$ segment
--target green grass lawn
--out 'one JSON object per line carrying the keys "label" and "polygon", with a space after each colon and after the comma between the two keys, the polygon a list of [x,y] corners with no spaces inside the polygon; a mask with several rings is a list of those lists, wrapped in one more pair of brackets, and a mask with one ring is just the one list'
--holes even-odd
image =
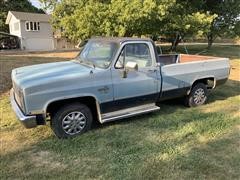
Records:
{"label": "green grass lawn", "polygon": [[[18,123],[10,107],[8,92],[6,89],[10,87],[9,82],[0,96],[0,103],[1,107],[0,116],[1,139],[0,160],[0,173],[1,179],[225,179],[240,179],[240,76],[239,72],[240,63],[239,46],[214,46],[212,50],[205,52],[205,54],[226,57],[230,57],[232,62],[234,75],[225,85],[221,86],[212,92],[206,105],[195,108],[186,108],[177,100],[170,101],[162,103],[161,111],[102,125],[97,125],[90,131],[81,136],[72,139],[64,140],[60,140],[55,137],[48,126],[43,126],[32,129],[26,129]],[[0,61],[2,69],[7,73],[5,78],[9,80],[9,70],[14,67],[28,64],[62,60],[61,58],[45,59],[42,57],[39,61],[38,57],[32,57],[28,59],[25,57],[7,57],[1,56]],[[201,46],[189,46],[190,53],[199,52],[205,48]],[[7,61],[11,64],[6,65]]]}

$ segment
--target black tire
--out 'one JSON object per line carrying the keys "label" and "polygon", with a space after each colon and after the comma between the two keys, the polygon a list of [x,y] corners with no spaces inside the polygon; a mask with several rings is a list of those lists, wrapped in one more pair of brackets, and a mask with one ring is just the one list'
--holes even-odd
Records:
{"label": "black tire", "polygon": [[52,119],[51,120],[51,127],[55,135],[59,138],[68,138],[76,136],[81,134],[85,132],[91,128],[92,122],[92,115],[91,111],[88,106],[78,103],[74,103],[62,107],[54,114]]}
{"label": "black tire", "polygon": [[189,107],[194,107],[202,105],[206,103],[208,96],[208,91],[206,85],[202,83],[199,83],[195,85],[192,89],[190,93],[185,99],[185,105]]}

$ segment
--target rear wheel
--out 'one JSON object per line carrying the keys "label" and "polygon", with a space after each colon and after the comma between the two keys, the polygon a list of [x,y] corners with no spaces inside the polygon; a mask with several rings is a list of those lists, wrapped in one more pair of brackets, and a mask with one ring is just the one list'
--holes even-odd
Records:
{"label": "rear wheel", "polygon": [[189,107],[194,107],[202,105],[206,103],[207,99],[208,92],[207,89],[206,85],[202,83],[199,83],[195,85],[192,89],[190,93],[186,98],[185,101],[185,105]]}
{"label": "rear wheel", "polygon": [[64,138],[73,137],[77,135],[79,135],[85,132],[91,128],[92,120],[92,115],[91,111],[86,105],[78,103],[68,105],[64,106],[57,111],[54,115],[51,121],[51,127],[56,136],[60,138]]}

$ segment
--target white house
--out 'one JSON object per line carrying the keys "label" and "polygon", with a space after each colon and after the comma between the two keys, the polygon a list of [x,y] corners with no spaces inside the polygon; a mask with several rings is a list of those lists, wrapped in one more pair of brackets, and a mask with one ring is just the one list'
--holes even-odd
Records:
{"label": "white house", "polygon": [[7,17],[6,22],[4,23],[9,24],[9,26],[10,34],[18,36],[20,40],[21,44],[21,49],[32,50],[53,50],[54,48],[54,41],[53,34],[51,26],[49,22],[51,16],[46,14],[31,13],[23,12],[9,11]]}

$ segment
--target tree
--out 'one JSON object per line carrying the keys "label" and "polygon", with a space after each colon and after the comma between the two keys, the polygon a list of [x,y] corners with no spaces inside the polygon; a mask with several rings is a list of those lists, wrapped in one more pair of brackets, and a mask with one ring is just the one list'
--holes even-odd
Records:
{"label": "tree", "polygon": [[8,32],[8,27],[5,23],[7,16],[8,11],[14,11],[31,12],[40,13],[44,13],[43,11],[39,9],[34,6],[27,0],[0,0],[0,31]]}
{"label": "tree", "polygon": [[92,36],[131,36],[136,35],[138,36],[148,34],[159,31],[160,22],[166,13],[169,6],[173,5],[175,0],[141,0],[143,1],[135,0],[103,0],[77,1],[65,0],[58,3],[53,13],[53,26],[57,29],[62,29],[64,35],[74,40],[79,39],[83,39],[88,38]]}
{"label": "tree", "polygon": [[55,29],[59,29],[62,31],[63,35],[70,39],[74,41],[79,40],[83,40],[91,37],[92,36],[96,36],[104,34],[103,25],[105,24],[104,19],[108,17],[106,17],[108,4],[103,3],[99,1],[90,0],[90,1],[84,0],[80,1],[76,1],[66,0],[58,4],[53,12],[53,16],[52,20],[53,26]]}
{"label": "tree", "polygon": [[212,22],[210,27],[210,31],[205,35],[207,35],[208,43],[208,47],[209,49],[212,45],[212,44],[217,37],[224,37],[228,36],[230,37],[239,36],[240,34],[239,28],[240,18],[240,0],[206,0],[203,9],[211,14],[215,14],[217,15]]}
{"label": "tree", "polygon": [[110,5],[109,12],[111,18],[108,21],[110,29],[107,30],[108,34],[112,35],[125,36],[132,36],[134,35],[138,36],[145,35],[149,35],[159,33],[159,30],[162,25],[162,19],[169,14],[168,11],[170,7],[174,6],[175,0],[143,0],[145,1],[134,0],[130,1],[126,0],[112,0]]}
{"label": "tree", "polygon": [[170,11],[169,16],[165,16],[164,20],[163,21],[163,25],[161,28],[161,33],[159,34],[165,35],[166,38],[171,42],[172,42],[172,45],[170,49],[172,51],[176,51],[176,48],[180,41],[183,40],[186,35],[191,36],[202,36],[210,31],[210,27],[212,22],[216,15],[205,12],[198,7],[201,7],[203,3],[204,2],[200,1],[178,0],[180,1],[176,1],[176,4],[168,11]]}
{"label": "tree", "polygon": [[56,6],[59,1],[60,0],[39,0],[40,4],[41,2],[42,7],[45,12],[52,11],[54,10]]}
{"label": "tree", "polygon": [[178,43],[181,37],[183,37],[187,34],[199,34],[201,35],[208,32],[209,28],[214,17],[215,16],[203,11],[198,11],[198,6],[203,1],[177,0],[88,0],[90,1],[84,0],[79,1],[75,0],[63,0],[57,4],[53,12],[53,26],[57,29],[61,29],[64,35],[69,38],[76,41],[81,40],[95,36],[138,36],[145,35],[156,36],[162,34],[174,34],[178,37],[176,43],[173,44],[172,50],[174,50]]}

